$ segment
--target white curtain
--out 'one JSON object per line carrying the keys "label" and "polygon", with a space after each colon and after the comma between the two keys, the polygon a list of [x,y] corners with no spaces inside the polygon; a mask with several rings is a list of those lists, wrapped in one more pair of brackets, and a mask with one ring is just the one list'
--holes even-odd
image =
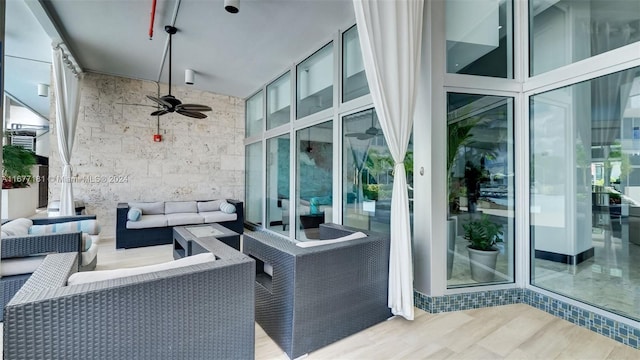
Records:
{"label": "white curtain", "polygon": [[54,47],[53,52],[53,70],[55,91],[56,107],[56,125],[58,148],[62,164],[62,185],[60,197],[60,216],[75,215],[75,209],[72,185],[71,179],[72,175],[72,168],[70,164],[75,135],[80,99],[80,89],[79,80],[64,63],[63,50],[59,47]]}
{"label": "white curtain", "polygon": [[412,130],[416,93],[419,76],[424,0],[354,0],[355,13],[366,76],[380,124],[394,161],[394,179],[391,209],[391,241],[388,304],[393,314],[402,316],[412,321],[414,316],[413,291],[413,268],[411,248],[410,218],[405,167],[403,162]]}

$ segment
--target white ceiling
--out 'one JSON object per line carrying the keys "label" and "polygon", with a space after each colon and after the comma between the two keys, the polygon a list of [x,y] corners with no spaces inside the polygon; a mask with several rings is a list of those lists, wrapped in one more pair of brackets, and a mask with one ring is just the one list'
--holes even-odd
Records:
{"label": "white ceiling", "polygon": [[50,24],[42,24],[42,15],[34,14],[33,9],[45,9],[83,70],[87,71],[153,81],[168,82],[168,60],[160,73],[167,36],[163,26],[174,22],[179,31],[173,38],[172,84],[184,84],[184,70],[188,68],[196,71],[194,88],[207,91],[244,98],[329,41],[337,31],[346,29],[355,22],[352,0],[241,0],[239,14],[230,14],[224,10],[223,0],[157,0],[153,40],[148,35],[152,0],[8,0],[6,12],[5,90],[18,100],[48,118],[49,114],[49,99],[37,97],[37,83],[50,83],[51,43],[54,38]]}

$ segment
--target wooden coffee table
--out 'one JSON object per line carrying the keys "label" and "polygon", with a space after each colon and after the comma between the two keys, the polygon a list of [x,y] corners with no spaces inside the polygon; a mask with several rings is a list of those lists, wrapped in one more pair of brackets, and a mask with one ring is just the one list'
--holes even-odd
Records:
{"label": "wooden coffee table", "polygon": [[[194,252],[193,242],[199,242],[206,243],[212,240],[216,239],[240,251],[240,235],[237,233],[219,224],[215,223],[213,224],[193,225],[177,226],[173,228],[173,255],[175,260],[186,256],[190,256],[202,252],[197,250]],[[203,249],[199,245],[196,249]]]}

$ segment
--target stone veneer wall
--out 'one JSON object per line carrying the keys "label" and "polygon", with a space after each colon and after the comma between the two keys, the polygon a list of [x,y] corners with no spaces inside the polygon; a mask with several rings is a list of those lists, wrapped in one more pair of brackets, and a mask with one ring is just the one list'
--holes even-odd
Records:
{"label": "stone veneer wall", "polygon": [[[73,189],[75,198],[84,200],[88,213],[97,215],[104,237],[113,237],[115,232],[116,203],[133,201],[188,200],[225,198],[244,199],[244,99],[216,94],[173,85],[172,94],[184,102],[209,105],[213,108],[206,119],[196,119],[174,114],[160,116],[160,133],[163,138],[162,142],[153,142],[153,135],[157,130],[157,118],[149,115],[155,109],[146,106],[124,105],[119,103],[154,105],[145,95],[157,95],[157,83],[119,77],[87,73],[81,81],[82,94],[74,147],[71,161],[74,177]],[[49,194],[49,200],[59,200],[61,185],[61,165],[55,130],[56,113],[52,105]],[[160,94],[168,94],[168,85],[162,84]]]}

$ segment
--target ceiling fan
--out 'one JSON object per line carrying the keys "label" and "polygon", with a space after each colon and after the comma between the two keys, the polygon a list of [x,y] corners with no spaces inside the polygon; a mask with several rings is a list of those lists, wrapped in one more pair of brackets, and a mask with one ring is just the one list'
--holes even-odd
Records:
{"label": "ceiling fan", "polygon": [[203,111],[212,111],[211,107],[205,105],[195,104],[184,104],[178,99],[174,97],[171,93],[172,47],[172,36],[177,32],[177,28],[166,24],[165,30],[169,35],[169,94],[160,97],[156,97],[147,95],[147,97],[161,106],[162,108],[151,113],[152,116],[159,116],[175,112],[182,115],[194,118],[202,119],[208,116],[200,112]]}
{"label": "ceiling fan", "polygon": [[358,133],[353,133],[347,134],[344,136],[349,137],[354,137],[358,139],[359,140],[367,140],[379,135],[382,135],[382,130],[374,126],[374,114],[372,110],[371,113],[371,127],[370,127],[364,131],[366,132]]}

